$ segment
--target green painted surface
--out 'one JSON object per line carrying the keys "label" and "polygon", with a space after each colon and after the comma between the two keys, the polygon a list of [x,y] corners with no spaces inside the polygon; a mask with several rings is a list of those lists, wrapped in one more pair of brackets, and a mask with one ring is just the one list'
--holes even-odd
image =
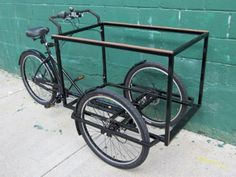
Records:
{"label": "green painted surface", "polygon": [[[102,20],[119,21],[124,22],[155,25],[161,25],[209,30],[211,34],[209,44],[209,48],[203,106],[188,124],[186,128],[193,131],[213,137],[232,144],[236,144],[236,101],[236,81],[235,77],[236,73],[236,0],[228,0],[224,1],[220,0],[201,0],[197,1],[191,0],[162,0],[158,1],[152,0],[139,0],[135,1],[125,0],[109,1],[111,0],[101,0],[97,1],[93,0],[56,0],[52,1],[44,0],[24,0],[20,1],[14,0],[10,0],[6,1],[0,0],[0,67],[10,72],[19,73],[17,64],[20,53],[29,48],[34,48],[43,51],[38,41],[34,42],[30,39],[26,37],[24,33],[27,28],[38,26],[49,26],[52,34],[56,32],[54,26],[47,20],[49,16],[73,6],[81,9],[85,8],[89,8],[101,15]],[[93,86],[101,83],[101,48],[84,45],[67,44],[62,48],[63,62],[64,66],[75,77],[81,74],[85,74],[86,78],[80,82],[83,89]],[[153,47],[173,49],[177,45],[188,40],[193,36],[185,36],[154,32],[141,31],[126,29],[122,29],[106,28],[106,37],[109,41],[120,42],[125,42],[131,44],[137,44],[149,47]],[[200,69],[199,71],[202,43],[194,46],[176,58],[175,72],[180,76],[187,88],[188,94],[196,98]],[[146,59],[167,65],[164,57],[160,57],[132,52],[123,51],[112,49],[107,49],[109,80],[122,82],[125,74],[133,64]],[[99,34],[93,30],[80,35],[81,36],[95,39],[99,39]],[[92,18],[86,17],[80,22],[85,23],[89,22]]]}

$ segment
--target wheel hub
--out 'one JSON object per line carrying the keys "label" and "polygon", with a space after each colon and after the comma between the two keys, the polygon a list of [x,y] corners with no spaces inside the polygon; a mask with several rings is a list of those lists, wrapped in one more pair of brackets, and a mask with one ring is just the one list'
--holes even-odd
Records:
{"label": "wheel hub", "polygon": [[[108,121],[105,125],[105,129],[106,128],[112,131],[120,131],[120,125],[119,127],[118,123],[111,121],[109,123]],[[112,136],[112,134],[108,132],[104,132],[102,129],[102,133],[106,133],[107,136],[110,137]]]}

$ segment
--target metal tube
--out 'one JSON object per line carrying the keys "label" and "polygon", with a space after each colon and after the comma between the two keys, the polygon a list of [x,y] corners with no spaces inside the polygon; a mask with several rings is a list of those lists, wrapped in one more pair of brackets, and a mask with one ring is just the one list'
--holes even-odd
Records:
{"label": "metal tube", "polygon": [[[70,76],[63,68],[62,66],[62,70],[63,76],[64,76],[69,80],[72,85],[70,85],[75,87],[75,88],[79,93],[81,96],[83,93],[83,92],[73,80]],[[59,65],[58,64],[52,57],[53,64],[55,67]]]}
{"label": "metal tube", "polygon": [[205,37],[204,41],[203,54],[202,59],[201,74],[200,81],[199,90],[198,105],[200,106],[202,103],[203,92],[204,82],[205,76],[206,64],[207,56],[208,44],[209,36]]}
{"label": "metal tube", "polygon": [[180,131],[187,123],[194,114],[198,111],[199,107],[197,104],[194,104],[185,114],[176,124],[171,131],[170,136],[170,141],[173,140],[173,139]]}
{"label": "metal tube", "polygon": [[67,72],[63,69],[62,70],[62,71],[65,76],[76,90],[77,90],[80,95],[84,94],[83,93],[83,92],[73,80]]}
{"label": "metal tube", "polygon": [[[157,97],[161,99],[166,100],[167,98],[166,93],[168,93],[161,90],[156,89],[156,92],[152,92],[148,91],[149,88],[145,88],[146,87],[140,88],[142,87],[138,88],[130,88],[126,87],[121,84],[116,84],[108,82],[106,85],[107,86],[118,88],[125,90],[130,90],[138,93],[142,93],[146,95],[156,96]],[[180,101],[180,95],[173,93],[172,94],[172,102],[173,102],[189,106],[192,106],[193,102],[193,98],[190,97],[189,96],[187,101]],[[159,94],[159,93],[164,94],[164,96]],[[146,90],[144,89],[148,89]]]}
{"label": "metal tube", "polygon": [[[103,84],[107,84],[107,72],[106,57],[106,50],[105,46],[102,46],[102,57],[103,71]],[[105,28],[104,30],[104,25],[101,25],[101,40],[104,41],[105,41],[105,30],[104,32]]]}
{"label": "metal tube", "polygon": [[[98,129],[99,130],[103,131],[104,133],[108,133],[112,135],[126,139],[138,144],[148,146],[150,147],[150,143],[147,143],[131,136],[127,135],[124,133],[122,133],[118,131],[111,130],[107,128],[104,126],[102,126],[93,122],[87,120],[81,119],[76,118],[76,120],[82,123],[87,124]],[[128,129],[131,131],[133,130]]]}
{"label": "metal tube", "polygon": [[146,53],[150,54],[154,54],[164,56],[169,56],[173,55],[173,51],[169,50],[160,49],[144,47],[140,46],[126,44],[113,42],[100,41],[96,40],[82,38],[65,36],[59,35],[52,35],[52,38],[55,39],[67,41],[82,43],[87,44],[98,46],[102,46],[111,48],[115,48],[120,49],[132,51]]}
{"label": "metal tube", "polygon": [[59,35],[66,35],[64,36],[68,35],[71,35],[75,33],[81,32],[95,28],[101,26],[101,24],[96,24],[92,25],[84,27],[74,30],[66,32],[65,32]]}
{"label": "metal tube", "polygon": [[64,81],[62,69],[62,65],[61,58],[60,50],[59,41],[56,39],[54,39],[56,52],[56,56],[58,68],[59,79],[60,85],[59,83],[60,87],[60,91],[62,95],[63,105],[65,106],[67,103],[66,99],[66,95]]}
{"label": "metal tube", "polygon": [[167,92],[166,113],[166,117],[165,134],[165,145],[167,146],[169,144],[170,140],[170,125],[171,115],[172,95],[173,80],[174,66],[174,56],[170,56],[168,60],[168,79]]}
{"label": "metal tube", "polygon": [[133,28],[147,30],[163,31],[168,32],[182,33],[189,34],[200,34],[205,33],[208,31],[202,30],[195,30],[191,29],[175,28],[171,27],[157,26],[146,25],[130,24],[126,23],[112,22],[104,22],[102,23],[106,26],[109,26],[122,27]]}
{"label": "metal tube", "polygon": [[176,49],[174,51],[174,55],[177,55],[185,50],[189,47],[190,47],[206,37],[208,34],[209,33],[204,33],[194,38],[186,43],[182,45]]}

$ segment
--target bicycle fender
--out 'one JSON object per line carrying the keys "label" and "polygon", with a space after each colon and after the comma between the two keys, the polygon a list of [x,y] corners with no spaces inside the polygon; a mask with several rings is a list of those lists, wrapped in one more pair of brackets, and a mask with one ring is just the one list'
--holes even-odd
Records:
{"label": "bicycle fender", "polygon": [[45,58],[46,59],[45,55],[42,54],[42,53],[35,49],[30,49],[23,51],[20,56],[18,61],[18,65],[20,65],[22,57],[25,53],[29,52],[33,52],[38,55],[42,58]]}

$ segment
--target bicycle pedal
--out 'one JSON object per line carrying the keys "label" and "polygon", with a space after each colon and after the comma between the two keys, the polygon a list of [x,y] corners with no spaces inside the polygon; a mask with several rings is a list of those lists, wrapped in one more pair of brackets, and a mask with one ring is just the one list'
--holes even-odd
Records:
{"label": "bicycle pedal", "polygon": [[86,77],[83,75],[81,75],[77,77],[74,81],[76,82],[84,79]]}

